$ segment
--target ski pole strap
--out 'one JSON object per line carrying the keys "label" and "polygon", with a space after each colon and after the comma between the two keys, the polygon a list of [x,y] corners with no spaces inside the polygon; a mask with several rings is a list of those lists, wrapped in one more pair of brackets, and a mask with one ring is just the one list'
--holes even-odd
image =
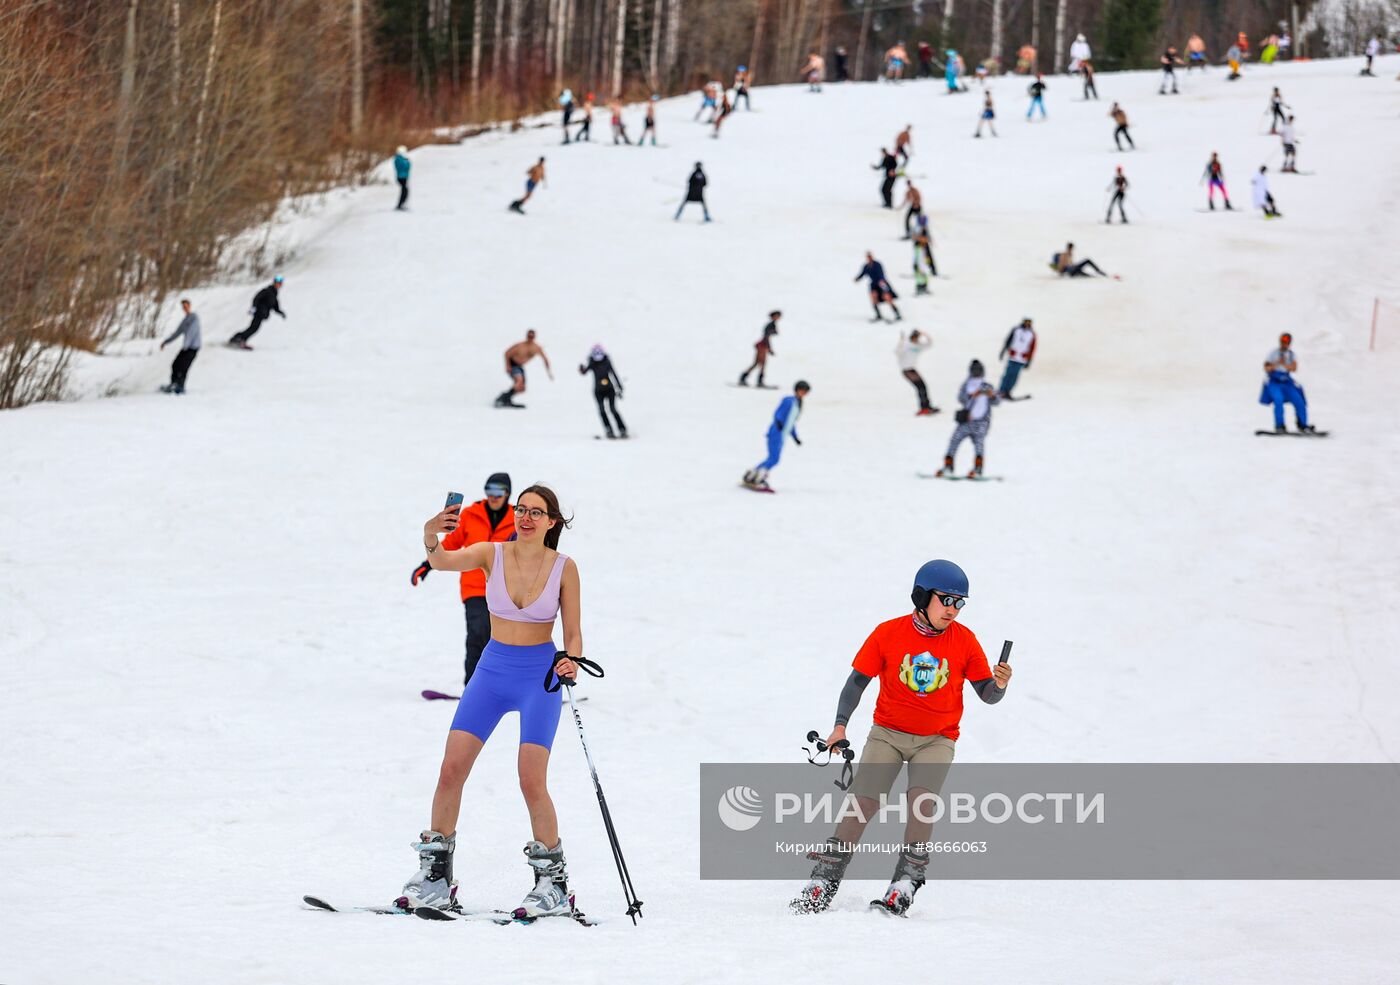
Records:
{"label": "ski pole strap", "polygon": [[[853,778],[853,762],[855,755],[848,739],[842,739],[829,746],[820,737],[816,730],[810,730],[806,737],[807,741],[815,745],[817,751],[815,755],[805,747],[801,747],[810,764],[821,767],[828,765],[839,756],[843,761],[840,777],[833,784],[843,791],[848,790]],[[816,756],[824,754],[828,757],[824,762],[818,762]]]}
{"label": "ski pole strap", "polygon": [[581,670],[596,678],[601,678],[605,676],[604,669],[597,663],[581,656],[573,656],[564,651],[557,651],[552,662],[547,668],[543,683],[545,691],[552,693],[559,691],[561,686],[572,686],[575,682],[560,677],[554,673],[554,667],[560,659],[569,659],[575,662]]}

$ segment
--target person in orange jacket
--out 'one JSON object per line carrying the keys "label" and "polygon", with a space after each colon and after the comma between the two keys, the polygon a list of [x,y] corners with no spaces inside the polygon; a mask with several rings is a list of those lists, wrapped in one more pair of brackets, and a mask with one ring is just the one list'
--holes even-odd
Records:
{"label": "person in orange jacket", "polygon": [[[461,509],[459,525],[444,537],[443,544],[447,551],[459,550],[471,544],[509,541],[515,538],[514,518],[509,503],[511,480],[507,473],[497,472],[487,479],[484,488],[485,498]],[[491,638],[490,616],[485,596],[486,578],[483,570],[463,571],[460,577],[460,591],[465,614],[466,629],[464,686],[472,677],[484,648]],[[415,586],[425,579],[432,568],[426,560],[414,570],[410,583]]]}

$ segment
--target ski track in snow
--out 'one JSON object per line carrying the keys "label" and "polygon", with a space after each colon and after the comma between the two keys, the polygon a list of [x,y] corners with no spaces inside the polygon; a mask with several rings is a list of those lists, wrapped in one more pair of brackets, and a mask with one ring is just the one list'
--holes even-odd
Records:
{"label": "ski track in snow", "polygon": [[[271,319],[246,354],[217,345],[242,326],[254,283],[189,288],[208,339],[182,399],[155,393],[173,355],[141,342],[79,364],[78,392],[118,394],[0,414],[0,734],[7,764],[0,834],[0,980],[17,983],[202,981],[230,985],[308,980],[370,983],[429,971],[479,981],[907,981],[1374,982],[1393,977],[1394,883],[930,882],[904,923],[863,912],[883,884],[850,881],[827,916],[798,920],[784,910],[796,883],[698,881],[697,761],[793,761],[806,730],[826,727],[851,657],[874,624],[905,609],[911,572],[930,556],[962,560],[974,588],[964,619],[989,649],[1016,639],[1013,693],[996,708],[968,702],[959,761],[1392,761],[1400,754],[1397,505],[1397,354],[1366,352],[1372,296],[1400,299],[1395,58],[1380,58],[1377,80],[1357,80],[1358,59],[1182,76],[1182,96],[1156,96],[1157,72],[1098,75],[1100,102],[1080,103],[1076,80],[1050,78],[1048,124],[1025,125],[1024,78],[995,80],[1000,139],[971,140],[981,99],[943,96],[940,83],[761,88],[713,141],[688,96],[660,103],[662,147],[632,156],[558,145],[557,127],[416,149],[410,213],[395,214],[392,182],[336,194],[280,231],[299,246],[283,296],[288,320]],[[462,616],[451,574],[410,587],[421,525],[451,488],[470,494],[495,470],[553,484],[577,519],[561,544],[582,569],[586,652],[608,668],[581,711],[646,918],[627,922],[589,778],[568,714],[560,723],[551,781],[579,905],[602,925],[458,926],[302,910],[305,892],[347,905],[388,902],[417,864],[408,843],[425,824],[451,705],[418,694],[460,685]],[[1008,327],[1034,316],[1040,347],[1021,385],[1038,399],[995,410],[987,465],[1008,483],[927,483],[952,431],[951,413],[923,421],[894,361],[895,326],[873,325],[856,272],[868,247],[894,275],[910,262],[898,214],[879,210],[875,150],[908,121],[943,280],[900,306],[935,342],[921,362],[934,401],[947,409],[971,357],[992,364]],[[469,905],[513,907],[529,886],[510,716],[481,758],[465,793],[456,872]],[[1291,330],[1321,442],[1261,442],[1260,363],[1281,330]],[[776,497],[741,496],[737,478],[760,458],[772,409],[797,377],[813,381],[800,432],[772,477]],[[589,383],[573,371],[594,341],[608,346],[628,389],[618,409],[645,442],[600,442]],[[1262,161],[1285,220],[1206,216],[1198,175],[1215,149],[1238,207]],[[536,327],[558,377],[531,363],[525,415],[496,413],[504,348]],[[1279,142],[1256,129],[1273,84],[1296,110],[1307,182],[1276,173]],[[729,389],[772,307],[786,313],[767,376],[782,392]],[[670,218],[695,159],[705,161],[714,225]],[[1125,280],[1058,281],[1045,264],[1066,241]],[[1101,225],[1113,165],[1132,180],[1129,227]],[[1112,158],[1112,100],[1122,101],[1144,149]],[[523,218],[505,212],[539,153],[550,171]],[[850,728],[863,739],[875,699],[871,689]],[[61,923],[46,899],[80,903]]]}

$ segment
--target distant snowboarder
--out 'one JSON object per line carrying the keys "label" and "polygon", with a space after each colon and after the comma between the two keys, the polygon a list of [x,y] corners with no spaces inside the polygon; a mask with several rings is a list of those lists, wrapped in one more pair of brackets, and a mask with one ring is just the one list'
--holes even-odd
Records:
{"label": "distant snowboarder", "polygon": [[178,338],[182,338],[181,347],[172,364],[170,382],[161,388],[162,392],[183,395],[189,370],[198,354],[202,343],[202,334],[199,316],[193,312],[191,302],[187,299],[182,299],[180,303],[185,315],[173,333],[160,343],[161,350]]}
{"label": "distant snowboarder", "polygon": [[898,296],[888,281],[882,266],[868,250],[865,255],[866,263],[854,280],[868,279],[870,297],[875,316],[872,321],[884,320],[879,305],[884,302],[889,304],[895,315],[894,321],[902,320],[902,316],[894,302]]}
{"label": "distant snowboarder", "polygon": [[544,163],[545,159],[542,155],[536,163],[527,170],[526,191],[525,195],[521,198],[512,202],[509,206],[510,210],[523,215],[523,206],[532,196],[535,188],[546,183]]}
{"label": "distant snowboarder", "polygon": [[1283,153],[1283,161],[1281,170],[1286,173],[1296,173],[1296,149],[1297,139],[1294,124],[1294,117],[1290,114],[1283,125],[1278,130]]}
{"label": "distant snowboarder", "polygon": [[804,399],[810,391],[810,385],[804,380],[798,380],[794,386],[793,394],[783,398],[776,409],[766,436],[768,455],[761,463],[744,474],[742,484],[757,491],[772,492],[767,480],[770,470],[779,463],[786,440],[789,436],[798,445],[802,444],[796,428],[803,406]]}
{"label": "distant snowboarder", "polygon": [[1382,49],[1382,35],[1378,32],[1374,37],[1369,40],[1366,45],[1365,52],[1366,63],[1360,74],[1361,76],[1374,77],[1372,69],[1374,58],[1380,54]]}
{"label": "distant snowboarder", "polygon": [[1159,60],[1163,74],[1158,94],[1167,94],[1167,84],[1171,85],[1170,94],[1179,94],[1175,72],[1175,68],[1180,65],[1184,65],[1175,47],[1169,45]]}
{"label": "distant snowboarder", "polygon": [[655,108],[660,96],[653,92],[647,104],[643,131],[641,133],[637,142],[637,146],[643,146],[649,133],[651,137],[651,143],[653,147],[657,146],[655,118]]}
{"label": "distant snowboarder", "polygon": [[871,168],[883,172],[881,188],[881,195],[884,208],[893,209],[892,195],[899,168],[897,159],[887,148],[881,147],[881,160]]}
{"label": "distant snowboarder", "polygon": [[1043,99],[1044,93],[1047,87],[1043,80],[1043,76],[1038,74],[1034,82],[1030,83],[1027,91],[1031,98],[1026,115],[1026,120],[1030,121],[1034,112],[1038,107],[1043,122],[1046,118],[1046,111]]}
{"label": "distant snowboarder", "polygon": [[574,97],[571,89],[566,87],[561,92],[557,100],[562,112],[563,144],[570,144],[570,135],[569,131],[570,121],[575,108]]}
{"label": "distant snowboarder", "polygon": [[1261,165],[1258,172],[1252,177],[1252,194],[1254,206],[1263,210],[1265,218],[1275,218],[1282,217],[1271,194],[1268,186],[1267,171],[1267,166]]}
{"label": "distant snowboarder", "polygon": [[983,125],[987,125],[993,137],[998,137],[994,124],[995,114],[991,90],[987,90],[984,94],[984,102],[974,135],[975,138],[980,138]]}
{"label": "distant snowboarder", "polygon": [[1011,329],[999,353],[999,358],[1006,360],[1007,364],[998,388],[998,395],[1004,398],[1011,398],[1012,392],[1023,369],[1029,369],[1035,352],[1036,336],[1031,318],[1027,317],[1018,325]]}
{"label": "distant snowboarder", "polygon": [[228,342],[229,346],[246,350],[251,350],[248,340],[259,331],[263,322],[274,312],[285,319],[286,315],[280,305],[279,297],[280,289],[285,280],[281,274],[275,276],[272,283],[258,291],[253,298],[251,313],[252,321],[247,328],[231,337]]}
{"label": "distant snowboarder", "polygon": [[953,476],[956,452],[963,441],[970,438],[973,442],[975,451],[974,467],[968,474],[968,478],[977,478],[983,475],[985,444],[991,421],[991,407],[999,401],[996,389],[986,381],[983,365],[975,358],[970,364],[968,376],[959,390],[958,398],[963,407],[955,415],[957,423],[945,456],[943,466],[937,474],[941,476]]}
{"label": "distant snowboarder", "polygon": [[751,111],[750,96],[751,74],[746,65],[739,65],[735,72],[733,89],[734,93],[733,106],[736,111],[741,98],[744,103],[745,112]]}
{"label": "distant snowboarder", "polygon": [[513,344],[505,352],[506,371],[511,380],[511,387],[499,395],[495,401],[495,407],[505,407],[520,408],[524,406],[513,402],[514,395],[525,392],[526,382],[525,365],[537,356],[541,358],[551,382],[553,378],[548,358],[543,349],[536,341],[536,331],[530,328],[527,333],[524,341]]}
{"label": "distant snowboarder", "polygon": [[902,202],[907,208],[904,218],[904,239],[910,239],[912,235],[911,225],[915,220],[923,215],[921,194],[917,188],[911,180],[906,179],[906,193]]}
{"label": "distant snowboarder", "polygon": [[[594,396],[606,437],[610,439],[628,437],[627,428],[616,408],[616,401],[623,397],[623,388],[608,355],[601,345],[594,344],[586,361],[579,366],[580,375],[591,372],[594,376]],[[618,427],[615,433],[608,415],[609,410]]]}
{"label": "distant snowboarder", "polygon": [[1115,100],[1109,115],[1117,125],[1113,133],[1116,147],[1121,152],[1123,148],[1120,138],[1127,140],[1129,149],[1135,149],[1134,143],[1129,133],[1129,123],[1125,112]]}
{"label": "distant snowboarder", "polygon": [[1284,102],[1278,87],[1273,87],[1269,110],[1271,114],[1270,135],[1275,135],[1278,131],[1278,126],[1281,122],[1286,123],[1289,117],[1285,111],[1292,108]]}
{"label": "distant snowboarder", "polygon": [[911,134],[912,124],[906,124],[905,128],[896,134],[894,145],[894,154],[899,157],[902,166],[908,163],[912,152],[912,139]]}
{"label": "distant snowboarder", "polygon": [[1080,71],[1083,81],[1083,97],[1086,102],[1091,98],[1097,101],[1099,97],[1096,87],[1094,70],[1092,64],[1089,60],[1085,60],[1080,63]]}
{"label": "distant snowboarder", "polygon": [[697,202],[702,206],[703,221],[709,223],[711,219],[704,196],[704,192],[707,185],[707,177],[703,171],[701,162],[697,161],[691,174],[688,179],[686,196],[676,211],[674,219],[679,220],[684,209],[690,202]]}
{"label": "distant snowboarder", "polygon": [[1303,433],[1315,432],[1315,427],[1308,423],[1307,401],[1303,390],[1291,376],[1297,369],[1296,356],[1291,348],[1292,338],[1291,333],[1283,333],[1279,340],[1279,347],[1269,353],[1264,364],[1264,369],[1267,375],[1260,394],[1259,403],[1265,405],[1273,404],[1274,430],[1278,433],[1285,433],[1284,404],[1293,404],[1297,430]]}
{"label": "distant snowboarder", "polygon": [[738,377],[738,385],[743,386],[748,386],[748,375],[757,369],[757,387],[765,387],[765,374],[767,357],[777,355],[771,348],[771,338],[779,334],[777,325],[782,316],[782,311],[773,309],[770,313],[769,321],[764,326],[761,339],[754,346],[755,354],[752,364]]}
{"label": "distant snowboarder", "polygon": [[1111,190],[1113,193],[1108,205],[1105,223],[1111,224],[1111,217],[1114,206],[1118,207],[1122,224],[1127,224],[1128,222],[1124,208],[1124,204],[1129,183],[1123,172],[1123,167],[1117,166],[1114,178],[1106,190]]}

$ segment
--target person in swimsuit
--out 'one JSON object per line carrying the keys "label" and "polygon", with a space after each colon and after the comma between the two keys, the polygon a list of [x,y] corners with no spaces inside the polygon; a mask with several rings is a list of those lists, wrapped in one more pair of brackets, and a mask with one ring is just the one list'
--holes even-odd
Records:
{"label": "person in swimsuit", "polygon": [[511,387],[499,395],[495,401],[495,407],[524,407],[513,402],[513,396],[518,393],[522,393],[526,390],[525,364],[538,355],[543,360],[549,379],[553,380],[552,369],[543,348],[535,341],[536,335],[535,330],[529,329],[524,341],[516,343],[507,349],[505,353],[506,370],[512,381]]}
{"label": "person in swimsuit", "polygon": [[[461,505],[444,508],[423,525],[423,540],[430,565],[436,570],[487,572],[486,597],[491,619],[491,637],[461,698],[449,732],[432,806],[430,826],[415,844],[421,868],[404,886],[401,907],[454,908],[458,886],[453,876],[453,853],[464,785],[479,754],[506,712],[520,713],[518,767],[520,784],[530,818],[532,839],[524,849],[536,883],[516,912],[531,917],[571,914],[573,906],[554,806],[547,788],[547,768],[561,709],[561,695],[544,687],[555,676],[573,682],[583,647],[580,625],[580,581],[576,563],[556,549],[562,532],[569,524],[552,489],[535,484],[520,493],[514,508],[516,540],[510,543],[476,543],[455,551],[443,550],[437,536],[455,530]],[[556,618],[563,618],[564,653],[558,653],[552,637]]]}
{"label": "person in swimsuit", "polygon": [[[542,155],[536,164],[530,167],[527,172],[526,192],[523,197],[510,203],[509,210],[523,214],[523,206],[531,197],[535,188],[539,185],[545,183],[545,159]],[[591,107],[587,115],[591,120]]]}

